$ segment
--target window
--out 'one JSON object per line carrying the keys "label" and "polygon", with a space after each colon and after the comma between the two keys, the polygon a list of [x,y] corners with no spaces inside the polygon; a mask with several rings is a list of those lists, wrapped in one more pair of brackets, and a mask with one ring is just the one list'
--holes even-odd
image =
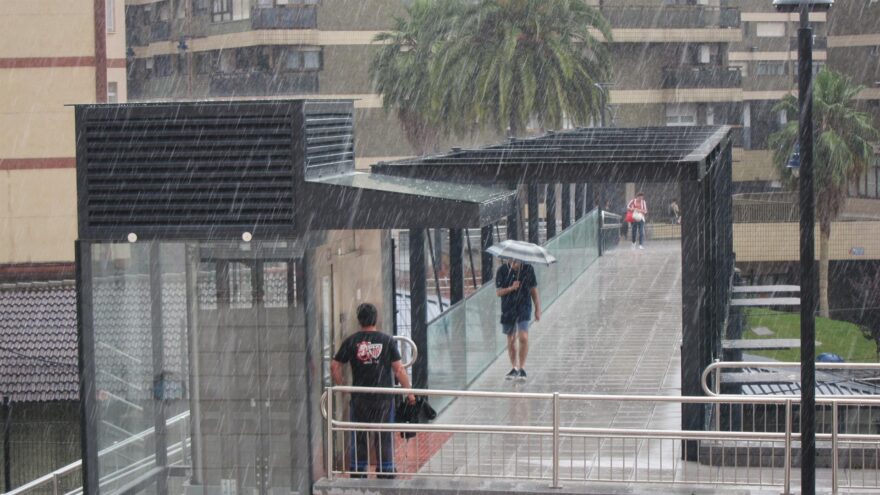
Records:
{"label": "window", "polygon": [[785,23],[781,22],[758,22],[756,25],[756,37],[785,37]]}
{"label": "window", "polygon": [[756,76],[776,76],[785,75],[785,63],[776,61],[758,61],[756,68]]}
{"label": "window", "polygon": [[218,22],[247,19],[250,18],[250,12],[251,0],[213,0],[212,7],[212,22]]}
{"label": "window", "polygon": [[171,76],[173,71],[172,62],[172,56],[168,55],[160,55],[154,57],[154,66],[155,68],[154,77],[166,77]]}
{"label": "window", "polygon": [[697,109],[695,104],[668,104],[666,107],[666,126],[687,126],[696,125],[697,115]]}
{"label": "window", "polygon": [[739,69],[740,73],[743,78],[748,77],[748,62],[740,61],[735,62],[730,62],[729,65],[732,69]]}
{"label": "window", "polygon": [[321,67],[321,51],[305,51],[303,54],[303,66],[305,70],[319,70]]}
{"label": "window", "polygon": [[207,15],[211,10],[211,0],[193,0],[193,14],[197,16],[203,15]]}
{"label": "window", "polygon": [[106,24],[106,33],[116,33],[115,20],[115,0],[106,0],[105,4]]}
{"label": "window", "polygon": [[213,73],[217,57],[217,52],[198,52],[193,54],[194,60],[194,66],[196,74],[205,75]]}
{"label": "window", "polygon": [[320,70],[322,63],[321,51],[316,49],[289,49],[284,52],[283,59],[283,69],[289,71],[301,71]]}
{"label": "window", "polygon": [[[814,60],[812,70],[814,76],[818,74],[825,66],[824,62],[819,62]],[[799,73],[799,63],[795,60],[792,64],[794,77],[797,77]]]}
{"label": "window", "polygon": [[107,103],[118,103],[118,86],[117,82],[108,82],[107,91]]}
{"label": "window", "polygon": [[176,5],[175,19],[184,19],[186,16],[186,7],[189,0],[177,0]]}
{"label": "window", "polygon": [[158,13],[159,21],[165,22],[170,21],[171,17],[171,8],[170,3],[167,1],[158,6]]}

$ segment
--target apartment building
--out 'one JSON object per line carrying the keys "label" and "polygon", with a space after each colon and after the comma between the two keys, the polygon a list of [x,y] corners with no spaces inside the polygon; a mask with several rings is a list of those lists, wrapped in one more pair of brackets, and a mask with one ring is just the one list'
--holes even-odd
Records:
{"label": "apartment building", "polygon": [[[2,79],[4,94],[17,95],[2,102],[3,144],[0,148],[0,188],[9,199],[0,208],[0,265],[69,263],[72,259],[75,224],[72,113],[64,104],[97,101],[147,100],[295,96],[356,99],[358,167],[414,154],[394,117],[382,110],[380,97],[372,92],[368,74],[374,35],[389,26],[394,15],[404,15],[406,0],[146,0],[66,1],[12,1],[0,16],[5,28],[0,69],[9,75]],[[601,9],[613,27],[615,72],[610,84],[609,123],[618,126],[724,124],[736,126],[735,175],[740,191],[762,189],[776,180],[765,139],[784,122],[784,115],[773,115],[772,106],[783,95],[796,90],[796,17],[774,11],[770,0],[588,0]],[[831,66],[850,73],[866,86],[865,103],[873,109],[879,100],[877,2],[870,0],[839,1],[830,14],[816,13],[811,16],[816,33],[816,68],[830,59]],[[877,196],[877,176],[864,178],[853,194]],[[464,145],[497,140],[497,136],[477,136]],[[104,34],[94,42],[99,20]]]}
{"label": "apartment building", "polygon": [[3,3],[0,16],[0,91],[5,96],[0,102],[0,273],[0,279],[37,276],[56,277],[59,272],[71,273],[76,228],[74,111],[67,104],[125,100],[126,80],[124,0],[11,0]]}
{"label": "apartment building", "polygon": [[[874,115],[876,122],[880,123],[880,3],[876,0],[857,0],[838,3],[829,22],[828,41],[829,67],[848,74],[854,82],[865,87],[860,96],[864,109]],[[880,157],[874,166],[851,187],[850,194],[855,197],[880,198]]]}

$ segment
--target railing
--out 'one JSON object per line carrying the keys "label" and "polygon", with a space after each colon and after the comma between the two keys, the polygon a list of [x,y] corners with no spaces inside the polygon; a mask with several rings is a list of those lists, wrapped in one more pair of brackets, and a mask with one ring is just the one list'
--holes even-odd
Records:
{"label": "railing", "polygon": [[317,27],[317,6],[313,5],[305,5],[301,6],[259,7],[252,7],[251,20],[253,29],[313,29]]}
{"label": "railing", "polygon": [[742,78],[740,69],[732,67],[718,67],[690,66],[686,67],[667,68],[663,70],[662,87],[666,89],[671,88],[741,88]]}
{"label": "railing", "polygon": [[[495,400],[516,401],[535,418],[544,418],[531,423],[513,424],[509,416],[501,423],[492,423],[492,415],[485,415],[483,423],[418,424],[360,423],[332,419],[326,422],[328,444],[326,462],[328,479],[346,475],[363,476],[352,470],[342,453],[352,453],[354,432],[392,432],[391,438],[402,432],[420,433],[394,457],[397,478],[484,478],[504,480],[542,480],[557,488],[564,483],[604,482],[685,485],[725,485],[781,488],[786,495],[791,493],[795,457],[793,453],[801,436],[792,429],[797,396],[725,396],[709,397],[565,394],[364,388],[342,386],[329,389],[322,398],[323,412],[332,416],[338,393],[368,392],[400,395],[410,393],[431,397],[445,397],[488,401]],[[841,487],[874,490],[880,489],[877,462],[880,434],[838,434],[840,405],[880,406],[880,397],[817,398],[817,403],[833,408],[831,433],[817,435],[817,441],[830,446],[830,469],[820,469],[818,479],[835,493]],[[681,404],[734,407],[747,405],[779,408],[784,411],[783,431],[692,431],[662,427],[663,417],[681,409]],[[653,414],[662,418],[643,428],[597,427],[578,423],[589,423],[590,414],[616,407],[618,412]],[[382,435],[366,435],[368,466],[373,444],[382,442]],[[841,470],[839,452],[848,444],[850,467]],[[409,452],[437,452],[428,461]],[[861,454],[862,464],[854,464],[856,448]],[[342,444],[342,450],[335,453],[331,445]]]}
{"label": "railing", "polygon": [[640,28],[644,29],[653,28],[673,29],[696,28],[732,28],[739,27],[740,23],[739,9],[696,5],[653,5],[649,6],[602,6],[601,12],[613,28]]}
{"label": "railing", "polygon": [[[479,288],[475,293],[454,305],[428,324],[428,374],[431,387],[441,389],[465,389],[506,348],[507,342],[500,328],[500,305],[494,284]],[[557,258],[558,262],[548,267],[535,266],[543,310],[549,308],[554,302],[598,256],[598,210],[593,210],[543,246]],[[439,410],[447,406],[451,399],[444,397],[433,405]]]}
{"label": "railing", "polygon": [[211,75],[210,86],[210,96],[263,96],[287,93],[314,93],[318,91],[319,76],[317,71],[278,73],[278,74],[253,70],[230,73],[215,73]]}
{"label": "railing", "polygon": [[[76,495],[82,493],[82,486],[77,487],[70,490],[64,489],[65,480],[80,474],[82,470],[82,460],[78,460],[53,472],[31,481],[5,494],[8,495],[26,495],[49,487],[53,495],[65,494],[70,495]],[[128,462],[124,467],[108,473],[99,480],[99,484],[104,490],[108,486],[120,486],[155,467],[155,456],[150,456],[135,462]],[[175,462],[185,462],[190,452],[189,425],[190,412],[186,411],[167,420],[166,427],[179,427],[181,432],[179,441],[169,445],[167,449],[169,465]],[[99,464],[107,462],[114,456],[120,455],[128,447],[145,442],[154,435],[154,428],[150,428],[125,439],[98,452]]]}

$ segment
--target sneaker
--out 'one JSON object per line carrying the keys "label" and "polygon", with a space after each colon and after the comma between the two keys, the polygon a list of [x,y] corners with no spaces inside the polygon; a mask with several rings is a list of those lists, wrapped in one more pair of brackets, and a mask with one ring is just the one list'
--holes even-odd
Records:
{"label": "sneaker", "polygon": [[511,370],[505,377],[506,380],[512,380],[518,377],[519,375],[520,377],[519,372],[516,368],[512,368]]}
{"label": "sneaker", "polygon": [[634,241],[632,244],[632,249],[636,249],[636,244]]}
{"label": "sneaker", "polygon": [[644,249],[644,246],[643,245],[639,245],[638,249],[639,248],[640,249]]}
{"label": "sneaker", "polygon": [[524,369],[520,369],[518,373],[517,381],[525,381],[527,377],[527,375]]}

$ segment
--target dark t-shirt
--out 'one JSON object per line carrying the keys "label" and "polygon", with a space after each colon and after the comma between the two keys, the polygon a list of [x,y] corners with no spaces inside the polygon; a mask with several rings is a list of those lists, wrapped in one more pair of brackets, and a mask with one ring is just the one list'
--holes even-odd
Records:
{"label": "dark t-shirt", "polygon": [[496,274],[496,288],[506,288],[511,286],[515,280],[520,280],[520,286],[517,290],[501,297],[501,324],[512,324],[522,321],[528,321],[531,317],[531,301],[530,290],[538,285],[533,267],[524,263],[519,270],[513,270],[509,264],[505,263],[500,266]]}
{"label": "dark t-shirt", "polygon": [[[334,358],[337,362],[350,363],[352,369],[353,385],[367,387],[393,387],[393,371],[391,365],[394,361],[399,361],[401,357],[392,337],[379,331],[359,331],[344,340]],[[377,394],[353,394],[352,399],[377,401],[386,400],[388,396]]]}

